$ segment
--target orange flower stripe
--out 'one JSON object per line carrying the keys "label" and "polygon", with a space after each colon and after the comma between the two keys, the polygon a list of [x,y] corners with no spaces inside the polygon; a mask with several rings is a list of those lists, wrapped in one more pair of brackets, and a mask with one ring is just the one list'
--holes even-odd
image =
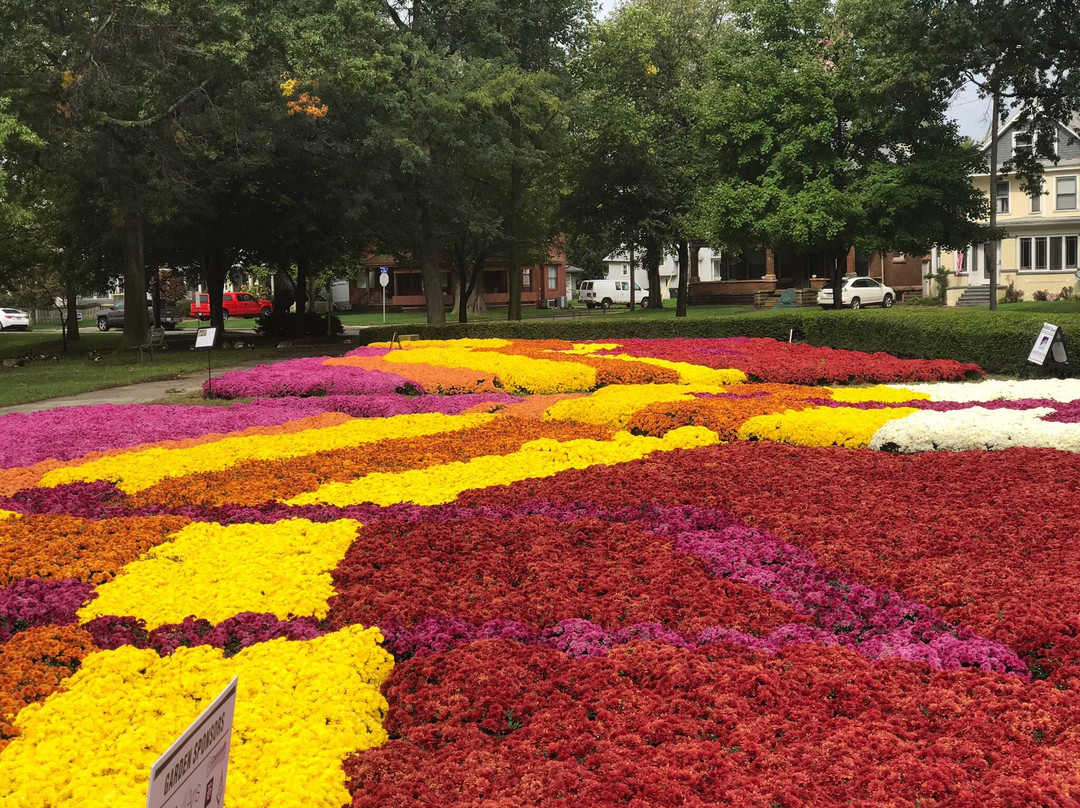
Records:
{"label": "orange flower stripe", "polygon": [[[569,394],[537,394],[529,396],[517,403],[502,405],[500,412],[508,416],[525,420],[541,420],[548,408],[561,401],[580,398],[586,394],[571,393]],[[472,408],[468,411],[476,410]]]}
{"label": "orange flower stripe", "polygon": [[497,416],[482,414],[455,416],[436,414],[403,415],[382,419],[357,419],[338,413],[331,413],[283,425],[291,427],[307,421],[308,429],[270,427],[261,435],[232,433],[195,451],[191,449],[155,448],[135,451],[116,457],[52,471],[43,478],[40,485],[46,487],[75,482],[105,480],[114,481],[120,490],[130,494],[149,488],[165,479],[189,475],[203,469],[221,471],[250,459],[264,462],[293,457],[309,456],[316,453],[348,446],[373,443],[396,437],[442,434],[488,423]]}
{"label": "orange flower stripe", "polygon": [[58,469],[77,467],[100,459],[125,455],[130,453],[154,449],[186,449],[217,442],[227,437],[245,437],[259,435],[287,434],[317,427],[333,426],[348,421],[351,417],[342,413],[325,413],[277,425],[257,426],[230,433],[213,432],[197,437],[163,441],[89,453],[81,457],[66,461],[51,459],[45,460],[28,467],[0,470],[0,496],[10,496],[23,489],[38,486],[47,473]]}
{"label": "orange flower stripe", "polygon": [[347,356],[329,359],[322,364],[329,366],[344,366],[395,374],[415,383],[429,393],[444,395],[451,395],[473,393],[494,393],[505,392],[497,382],[495,375],[481,371],[464,368],[446,368],[422,363],[414,364],[390,363],[379,357]]}
{"label": "orange flower stripe", "polygon": [[170,534],[181,529],[191,521],[183,517],[135,517],[108,519],[97,521],[68,516],[48,514],[29,516],[4,522],[4,540],[0,544],[0,586],[5,586],[21,579],[34,577],[56,579],[74,578],[96,584],[111,581],[124,565],[139,558],[142,553],[168,540]]}
{"label": "orange flower stripe", "polygon": [[128,501],[132,506],[177,503],[205,506],[237,505],[252,506],[314,490],[328,482],[347,482],[376,472],[396,472],[428,467],[485,455],[505,455],[519,450],[525,442],[545,438],[562,441],[585,437],[595,440],[609,440],[614,431],[605,427],[585,427],[575,424],[532,421],[503,417],[486,426],[456,432],[416,438],[399,438],[305,456],[274,461],[245,461],[223,471],[198,473],[182,478],[171,478],[131,496]]}
{"label": "orange flower stripe", "polygon": [[591,367],[596,371],[596,383],[598,387],[620,384],[638,385],[645,384],[677,384],[682,381],[678,372],[670,368],[633,361],[624,361],[607,357],[564,353],[573,349],[575,343],[562,340],[537,340],[533,341],[515,341],[512,345],[494,350],[500,353],[553,361],[570,362]]}
{"label": "orange flower stripe", "polygon": [[19,734],[12,721],[23,707],[42,701],[51,694],[61,689],[63,681],[78,669],[82,659],[97,649],[87,631],[71,626],[44,626],[31,628],[18,633],[5,644],[0,644],[0,752]]}
{"label": "orange flower stripe", "polygon": [[830,398],[829,389],[806,386],[764,383],[760,384],[736,384],[726,388],[724,397],[703,397],[688,401],[663,402],[650,405],[637,412],[630,419],[626,427],[633,433],[657,437],[683,425],[701,425],[715,432],[726,442],[737,440],[739,429],[746,420],[755,416],[793,410],[801,410],[815,405],[807,400]]}

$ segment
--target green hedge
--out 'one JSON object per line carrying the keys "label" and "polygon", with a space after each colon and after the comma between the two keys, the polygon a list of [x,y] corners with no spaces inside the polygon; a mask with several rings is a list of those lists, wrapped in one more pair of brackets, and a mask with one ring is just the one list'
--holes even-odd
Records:
{"label": "green hedge", "polygon": [[365,344],[388,341],[394,333],[418,334],[422,339],[487,338],[588,340],[683,337],[688,338],[745,336],[774,338],[786,342],[792,333],[795,340],[814,345],[873,352],[885,352],[904,358],[945,358],[977,363],[989,373],[1025,377],[1060,375],[1060,369],[1040,368],[1025,361],[1044,322],[1061,326],[1071,363],[1065,375],[1080,376],[1080,315],[979,309],[895,308],[888,310],[830,311],[802,308],[703,318],[648,317],[637,320],[594,317],[550,321],[498,322],[363,328],[360,337]]}

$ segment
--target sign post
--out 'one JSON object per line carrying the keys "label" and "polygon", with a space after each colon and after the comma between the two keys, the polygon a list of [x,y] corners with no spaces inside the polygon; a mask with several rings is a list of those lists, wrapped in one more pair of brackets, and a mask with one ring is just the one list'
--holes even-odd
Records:
{"label": "sign post", "polygon": [[382,288],[382,305],[383,323],[386,324],[386,291],[389,281],[389,268],[384,266],[380,268],[379,282]]}
{"label": "sign post", "polygon": [[208,363],[208,387],[207,392],[212,395],[211,360],[211,349],[215,343],[216,335],[216,327],[198,328],[194,349],[207,349]]}
{"label": "sign post", "polygon": [[1027,361],[1041,366],[1045,363],[1048,354],[1052,355],[1053,361],[1062,364],[1068,364],[1067,356],[1060,328],[1050,323],[1044,323],[1042,328],[1030,353]]}
{"label": "sign post", "polygon": [[151,769],[146,808],[223,808],[224,797],[238,680],[235,676],[223,691],[153,765]]}

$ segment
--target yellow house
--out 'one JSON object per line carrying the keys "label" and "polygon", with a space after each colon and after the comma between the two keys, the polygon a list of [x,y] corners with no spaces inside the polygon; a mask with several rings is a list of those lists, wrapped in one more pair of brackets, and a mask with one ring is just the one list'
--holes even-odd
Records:
{"label": "yellow house", "polygon": [[[990,196],[998,214],[998,225],[1007,231],[998,248],[998,297],[1003,296],[1009,285],[1024,293],[1024,300],[1031,300],[1038,290],[1057,295],[1066,286],[1080,293],[1080,280],[1077,276],[1080,248],[1080,113],[1067,122],[1058,123],[1056,131],[1056,152],[1060,158],[1057,164],[1044,161],[1044,186],[1041,194],[1032,197],[1022,189],[1018,178],[1011,174],[999,175],[996,189],[990,194],[988,173],[972,176],[974,185]],[[986,270],[984,245],[973,245],[963,252],[935,251],[931,259],[931,270],[941,267],[956,273],[951,280],[947,298],[948,305],[985,305],[989,299],[990,288]],[[1004,122],[999,133],[998,160],[1003,163],[1019,150],[1032,148],[1032,136],[1019,125],[1016,113]],[[990,141],[988,136],[981,145],[988,160]]]}

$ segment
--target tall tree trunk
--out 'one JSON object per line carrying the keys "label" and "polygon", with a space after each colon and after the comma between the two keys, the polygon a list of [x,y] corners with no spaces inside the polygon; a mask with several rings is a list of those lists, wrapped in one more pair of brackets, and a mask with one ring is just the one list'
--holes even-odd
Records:
{"label": "tall tree trunk", "polygon": [[469,280],[465,295],[467,308],[471,315],[486,315],[487,311],[482,280],[486,259],[486,252],[478,252],[470,269]]}
{"label": "tall tree trunk", "polygon": [[203,249],[203,259],[206,287],[210,308],[210,326],[217,329],[216,334],[215,344],[220,344],[224,334],[224,317],[222,303],[222,298],[226,274],[225,263],[216,236],[210,232],[204,242]]}
{"label": "tall tree trunk", "polygon": [[421,217],[419,237],[419,256],[426,306],[427,324],[445,324],[446,315],[439,269],[439,251],[436,241],[434,215],[430,202],[424,201],[421,207]]}
{"label": "tall tree trunk", "polygon": [[274,278],[274,294],[272,303],[274,313],[284,313],[295,303],[295,283],[291,274],[291,267],[282,262],[279,266]]}
{"label": "tall tree trunk", "polygon": [[679,276],[676,315],[677,319],[687,317],[687,307],[689,292],[689,282],[691,275],[695,274],[696,268],[696,248],[692,250],[689,241],[681,240],[676,243],[680,271]]}
{"label": "tall tree trunk", "polygon": [[824,255],[827,266],[826,267],[829,279],[829,284],[833,291],[833,309],[843,309],[842,295],[843,279],[846,272],[846,265],[848,248],[841,245],[831,247],[825,251]]}
{"label": "tall tree trunk", "polygon": [[[81,339],[79,329],[77,301],[78,296],[76,287],[72,285],[68,285],[65,290],[67,316],[66,329],[68,341],[76,341]],[[64,348],[66,353],[66,342]]]}
{"label": "tall tree trunk", "polygon": [[311,266],[310,253],[306,243],[301,243],[299,252],[297,266],[297,277],[295,289],[297,315],[302,319],[308,308],[308,283],[311,272]]}
{"label": "tall tree trunk", "polygon": [[[511,166],[511,179],[509,209],[509,234],[510,238],[508,276],[508,289],[509,295],[508,320],[519,322],[522,318],[522,246],[520,237],[521,215],[520,209],[524,185],[522,168],[515,159]],[[513,131],[515,147],[518,139],[516,117]]]}
{"label": "tall tree trunk", "polygon": [[124,332],[121,344],[121,348],[130,348],[145,344],[149,337],[149,323],[146,296],[143,226],[141,216],[129,208],[125,214],[122,237],[122,250],[124,273],[124,299],[125,303],[124,324]]}
{"label": "tall tree trunk", "polygon": [[463,248],[459,247],[454,249],[454,265],[457,287],[454,306],[450,314],[457,313],[459,323],[468,323],[468,305],[469,287],[468,282],[470,265],[467,259]]}
{"label": "tall tree trunk", "polygon": [[[1000,91],[996,84],[992,96],[992,119],[991,123],[989,192],[990,200],[990,230],[997,230],[997,191],[998,161],[998,139]],[[997,308],[997,245],[996,238],[992,237],[985,245],[985,259],[987,275],[990,288],[989,309],[994,312]]]}
{"label": "tall tree trunk", "polygon": [[[659,270],[663,257],[664,247],[655,239],[650,239],[646,244],[646,266],[649,289],[649,306],[658,309],[661,305],[660,274]],[[632,299],[637,297],[632,281],[631,286]]]}

